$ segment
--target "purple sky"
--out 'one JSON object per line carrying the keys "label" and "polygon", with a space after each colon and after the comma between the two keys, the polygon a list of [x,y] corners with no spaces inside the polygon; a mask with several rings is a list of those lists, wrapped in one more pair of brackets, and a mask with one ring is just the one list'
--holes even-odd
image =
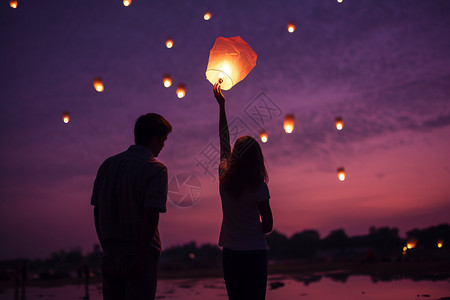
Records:
{"label": "purple sky", "polygon": [[[253,1],[135,1],[127,8],[119,0],[19,1],[18,9],[11,9],[5,0],[0,7],[0,100],[1,159],[0,202],[0,259],[46,257],[53,251],[81,246],[86,253],[96,241],[90,196],[97,169],[104,159],[126,149],[133,141],[133,125],[139,115],[152,111],[164,115],[174,127],[159,158],[169,168],[169,178],[182,173],[193,174],[199,181],[203,192],[194,206],[184,209],[168,203],[168,213],[161,216],[160,230],[164,247],[193,241],[216,243],[221,223],[221,211],[215,167],[211,167],[212,178],[196,162],[205,159],[201,152],[213,143],[217,148],[218,108],[212,94],[212,85],[204,78],[209,52],[218,36],[242,36],[258,55],[257,64],[247,78],[225,93],[229,121],[254,136],[264,127],[270,138],[262,147],[267,162],[275,229],[288,235],[307,229],[317,229],[323,238],[333,229],[343,228],[349,235],[366,234],[371,226],[397,226],[402,234],[408,230],[450,222],[450,0],[344,1],[340,4],[333,0]],[[282,127],[284,114],[295,114],[296,123],[293,134],[285,134]],[[103,78],[105,90],[102,94],[95,91],[91,83],[96,76]],[[187,84],[187,97],[178,100],[175,91],[178,83]],[[336,116],[344,117],[344,130],[339,132],[333,127]],[[173,86],[167,89],[161,82],[165,73],[172,74]],[[336,169],[343,166],[348,177],[345,182],[338,182]],[[71,121],[65,125],[61,119],[62,111],[70,111]],[[163,43],[168,36],[174,39],[174,47],[168,50]],[[285,27],[290,22],[296,23],[296,31],[290,35]],[[212,12],[212,20],[204,21],[203,13]],[[261,101],[274,109],[269,116]],[[257,119],[256,109],[265,117]]]}

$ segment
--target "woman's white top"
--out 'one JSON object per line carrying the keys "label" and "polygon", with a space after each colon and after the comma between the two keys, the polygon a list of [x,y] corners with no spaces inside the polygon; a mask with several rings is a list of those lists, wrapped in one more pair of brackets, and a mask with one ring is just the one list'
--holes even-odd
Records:
{"label": "woman's white top", "polygon": [[225,247],[234,250],[264,250],[268,249],[263,230],[258,207],[258,202],[269,200],[270,196],[267,184],[264,181],[259,187],[253,190],[246,189],[239,197],[235,198],[228,194],[225,190],[222,184],[219,184],[220,193],[222,205],[223,217],[219,241],[219,246]]}

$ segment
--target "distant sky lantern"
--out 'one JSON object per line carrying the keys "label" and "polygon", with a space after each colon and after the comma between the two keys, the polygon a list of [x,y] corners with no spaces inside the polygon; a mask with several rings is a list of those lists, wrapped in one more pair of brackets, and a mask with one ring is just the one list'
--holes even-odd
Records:
{"label": "distant sky lantern", "polygon": [[70,120],[70,114],[67,112],[63,112],[62,117],[63,122],[67,124]]}
{"label": "distant sky lantern", "polygon": [[412,239],[408,240],[406,245],[407,249],[411,249],[415,248],[417,243],[417,239],[413,238],[410,238]]}
{"label": "distant sky lantern", "polygon": [[181,84],[180,83],[177,87],[177,91],[176,92],[179,99],[180,97],[180,99],[184,97],[186,93],[185,85]]}
{"label": "distant sky lantern", "polygon": [[218,82],[221,82],[221,90],[228,90],[246,77],[251,70],[255,67],[257,58],[256,54],[247,43],[238,36],[229,38],[219,37],[216,40],[213,47],[210,51],[209,59],[206,72],[206,77],[213,85]]}
{"label": "distant sky lantern", "polygon": [[266,132],[264,131],[263,130],[260,134],[261,141],[264,143],[266,143],[268,140],[268,136]]}
{"label": "distant sky lantern", "polygon": [[169,39],[166,39],[166,47],[170,49],[171,48],[173,47],[174,43],[172,39],[171,38],[167,38]]}
{"label": "distant sky lantern", "polygon": [[294,119],[295,121],[294,115],[290,114],[289,114],[285,116],[284,123],[284,129],[286,133],[292,133],[294,129]]}
{"label": "distant sky lantern", "polygon": [[206,20],[206,21],[211,19],[212,16],[210,12],[206,12],[204,15],[204,20]]}
{"label": "distant sky lantern", "polygon": [[437,245],[438,248],[442,248],[443,246],[443,240],[438,240]]}
{"label": "distant sky lantern", "polygon": [[295,24],[293,23],[289,23],[287,27],[289,33],[293,33],[295,30]]}
{"label": "distant sky lantern", "polygon": [[172,82],[171,75],[167,74],[164,77],[163,82],[165,87],[167,88],[171,86]]}
{"label": "distant sky lantern", "polygon": [[128,6],[131,4],[132,0],[123,0],[123,5],[127,7]]}
{"label": "distant sky lantern", "polygon": [[337,117],[335,120],[335,122],[337,130],[342,130],[343,128],[344,122],[343,124],[343,119],[341,117]]}
{"label": "distant sky lantern", "polygon": [[344,1],[342,0],[337,0],[338,3],[342,3]]}
{"label": "distant sky lantern", "polygon": [[15,1],[11,0],[10,2],[9,0],[10,7],[15,9],[15,7],[16,9],[18,5],[18,1]]}
{"label": "distant sky lantern", "polygon": [[343,167],[341,167],[337,169],[338,174],[338,178],[340,181],[344,181],[346,177],[345,172]]}
{"label": "distant sky lantern", "polygon": [[93,85],[96,91],[101,92],[105,91],[104,90],[104,87],[103,82],[101,78],[95,78],[93,82]]}

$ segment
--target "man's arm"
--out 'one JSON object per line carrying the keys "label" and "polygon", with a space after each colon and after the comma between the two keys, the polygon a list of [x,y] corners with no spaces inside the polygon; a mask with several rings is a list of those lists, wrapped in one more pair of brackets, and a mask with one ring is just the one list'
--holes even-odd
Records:
{"label": "man's arm", "polygon": [[261,217],[262,224],[263,230],[264,233],[268,233],[272,231],[273,227],[273,218],[269,202],[269,200],[265,200],[267,201],[258,202],[258,207]]}
{"label": "man's arm", "polygon": [[102,239],[101,238],[99,224],[99,210],[98,205],[95,205],[94,208],[94,218],[95,226],[98,238],[100,243],[101,243]]}
{"label": "man's arm", "polygon": [[157,229],[159,221],[159,210],[155,208],[149,207],[144,209],[144,218],[141,226],[141,230],[136,260],[141,260],[145,258],[150,252],[151,244]]}

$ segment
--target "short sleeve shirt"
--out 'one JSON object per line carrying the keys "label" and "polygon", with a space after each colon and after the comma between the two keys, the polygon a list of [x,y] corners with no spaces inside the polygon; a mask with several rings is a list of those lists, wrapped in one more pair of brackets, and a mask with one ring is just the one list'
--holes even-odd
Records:
{"label": "short sleeve shirt", "polygon": [[[269,200],[270,196],[267,184],[264,181],[260,186],[255,189],[247,189],[238,197],[233,197],[227,193],[221,183],[219,187],[222,204],[223,217],[219,240],[219,246],[225,247],[235,250],[264,250],[268,248],[260,219],[260,215],[258,207],[258,202]],[[221,173],[223,171],[219,169]]]}
{"label": "short sleeve shirt", "polygon": [[[148,148],[140,145],[133,145],[126,151],[107,159],[99,168],[94,185],[91,204],[98,207],[99,215],[99,228],[102,241],[111,240],[134,243],[137,249],[144,212],[144,208],[152,207],[162,213],[166,212],[168,180],[167,168],[155,159]],[[152,240],[152,249],[159,254],[161,250],[161,244],[158,229]]]}

